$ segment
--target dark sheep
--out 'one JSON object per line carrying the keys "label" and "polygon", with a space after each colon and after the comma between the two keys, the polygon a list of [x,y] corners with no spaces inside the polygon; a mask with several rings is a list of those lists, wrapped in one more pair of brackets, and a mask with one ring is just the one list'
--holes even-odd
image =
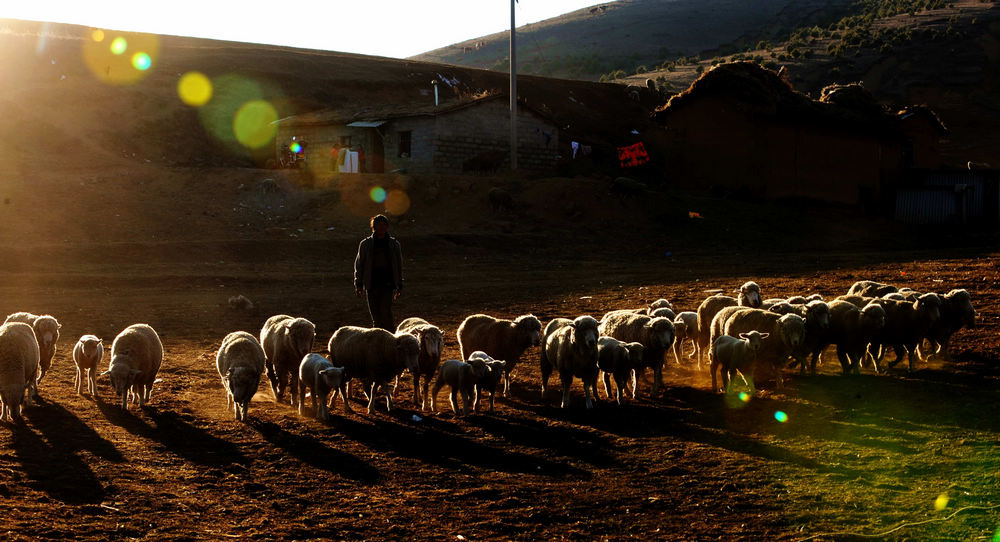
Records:
{"label": "dark sheep", "polygon": [[963,289],[954,289],[941,297],[940,320],[930,328],[927,337],[930,343],[932,355],[937,355],[948,361],[953,360],[949,350],[951,336],[963,327],[976,328],[976,312],[972,305],[970,293]]}

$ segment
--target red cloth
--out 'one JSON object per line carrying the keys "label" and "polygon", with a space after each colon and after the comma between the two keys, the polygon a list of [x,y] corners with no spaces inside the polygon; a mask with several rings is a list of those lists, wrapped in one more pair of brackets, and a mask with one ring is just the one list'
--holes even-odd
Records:
{"label": "red cloth", "polygon": [[636,167],[649,161],[649,157],[641,141],[632,145],[624,147],[619,147],[617,150],[620,163],[622,168],[629,167]]}

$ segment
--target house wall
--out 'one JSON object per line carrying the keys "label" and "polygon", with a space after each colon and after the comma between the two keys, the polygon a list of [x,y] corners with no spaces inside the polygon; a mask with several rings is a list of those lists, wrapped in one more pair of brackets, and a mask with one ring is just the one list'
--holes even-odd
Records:
{"label": "house wall", "polygon": [[707,96],[672,113],[664,126],[668,139],[666,167],[668,182],[676,186],[698,188],[717,186],[767,197],[806,197],[828,201],[855,204],[862,200],[875,201],[884,183],[895,183],[899,173],[900,144],[882,140],[875,136],[858,132],[846,132],[807,124],[797,125],[749,115],[725,100]]}
{"label": "house wall", "polygon": [[296,126],[279,125],[275,141],[275,152],[278,157],[290,144],[294,135],[299,142],[306,141],[304,154],[309,168],[314,174],[323,176],[332,175],[336,170],[336,156],[331,155],[331,151],[334,146],[339,144],[341,136],[351,136],[351,147],[361,147],[368,155],[366,159],[371,158],[370,153],[375,147],[374,142],[377,132],[372,128],[350,127],[342,125]]}
{"label": "house wall", "polygon": [[936,127],[931,120],[921,115],[914,115],[902,121],[902,130],[912,146],[912,167],[916,169],[936,169],[941,167],[942,161],[940,150],[940,138]]}

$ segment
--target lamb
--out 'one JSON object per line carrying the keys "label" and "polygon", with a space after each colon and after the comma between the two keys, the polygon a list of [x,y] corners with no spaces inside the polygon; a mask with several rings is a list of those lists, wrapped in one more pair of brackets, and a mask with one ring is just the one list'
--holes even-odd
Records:
{"label": "lamb", "polygon": [[128,400],[137,401],[140,407],[144,407],[151,397],[152,387],[163,358],[163,348],[161,340],[155,330],[147,324],[135,324],[126,328],[116,336],[112,345],[109,369],[100,375],[109,375],[113,389],[121,398],[121,409],[127,410]]}
{"label": "lamb", "polygon": [[[869,345],[885,325],[886,313],[882,306],[876,302],[866,304],[862,309],[847,301],[835,300],[829,303],[830,322],[829,328],[814,350],[811,363],[811,373],[816,374],[816,364],[820,354],[825,347],[832,344],[836,346],[837,355],[842,367],[843,374],[859,373],[861,362],[865,355]],[[874,365],[875,371],[879,371],[877,360]]]}
{"label": "lamb", "polygon": [[[469,363],[454,359],[445,361],[441,364],[437,379],[433,387],[430,403],[432,411],[436,411],[436,395],[446,383],[450,388],[449,401],[453,411],[458,416],[468,415],[469,409],[469,403],[474,401],[475,389],[478,379],[475,367]],[[457,407],[456,398],[461,393],[462,403],[461,413]]]}
{"label": "lamb", "polygon": [[[733,314],[726,323],[724,334],[734,337],[756,330],[762,333],[768,333],[769,337],[762,339],[760,348],[757,353],[758,359],[763,362],[770,362],[775,372],[778,390],[783,387],[782,368],[786,359],[799,348],[805,338],[805,319],[796,314],[779,315],[775,313],[759,309],[744,309]],[[759,362],[754,366],[760,366]]]}
{"label": "lamb", "polygon": [[227,408],[233,407],[235,420],[246,421],[250,401],[257,391],[261,376],[265,370],[265,353],[257,338],[243,330],[226,334],[216,355],[216,367],[226,392]]}
{"label": "lamb", "polygon": [[102,339],[89,334],[81,337],[73,348],[72,356],[76,367],[75,388],[78,395],[82,395],[83,383],[86,377],[88,391],[92,397],[96,395],[96,381],[97,367],[103,356],[104,350]]}
{"label": "lamb", "polygon": [[488,197],[492,212],[495,214],[503,211],[510,212],[514,209],[514,203],[513,198],[510,193],[503,189],[496,187],[489,189]]}
{"label": "lamb", "polygon": [[[906,352],[909,372],[914,372],[914,356],[920,357],[916,349],[929,332],[937,323],[940,318],[942,302],[940,297],[933,293],[926,293],[918,297],[916,301],[880,300],[879,302],[886,311],[885,326],[873,342],[869,352],[879,361],[884,353],[884,346],[892,346],[897,357],[887,365],[891,368],[902,361],[903,352]],[[882,352],[875,356],[875,344],[882,346]]]}
{"label": "lamb", "polygon": [[554,369],[558,371],[562,386],[562,395],[561,408],[568,407],[570,399],[570,389],[574,376],[583,380],[586,409],[594,408],[591,395],[598,376],[598,321],[590,316],[580,316],[573,320],[558,318],[551,320],[545,329],[542,352],[540,357],[541,363],[542,384],[541,391],[543,400],[549,377]]}
{"label": "lamb", "polygon": [[471,354],[468,363],[472,365],[476,370],[478,378],[475,388],[475,398],[473,402],[477,412],[481,403],[481,396],[483,391],[490,391],[489,406],[489,411],[494,413],[494,397],[497,387],[502,379],[506,362],[502,360],[495,360],[491,357],[482,351],[476,351]]}
{"label": "lamb", "polygon": [[290,388],[290,404],[297,407],[300,363],[311,350],[315,339],[315,325],[307,319],[280,314],[267,319],[260,332],[260,343],[265,353],[265,367],[272,391],[276,403],[281,403],[286,389]]}
{"label": "lamb", "polygon": [[[629,344],[608,336],[601,336],[598,340],[598,367],[603,374],[603,378],[605,395],[610,399],[611,378],[614,377],[616,402],[620,407],[625,391],[627,382],[633,373],[633,369],[630,360]],[[631,343],[638,345],[642,348],[640,343]]]}
{"label": "lamb", "polygon": [[344,369],[333,365],[328,359],[318,353],[310,353],[305,356],[299,368],[299,376],[300,382],[298,403],[299,414],[305,416],[304,409],[306,387],[310,389],[313,408],[317,418],[329,422],[329,412],[327,402],[327,397],[333,389],[333,394],[330,398],[330,408],[332,408],[338,391],[342,385],[344,377]]}
{"label": "lamb", "polygon": [[39,370],[36,384],[32,385],[32,396],[37,398],[37,382],[40,382],[50,367],[56,350],[56,342],[59,337],[59,331],[62,327],[54,317],[49,315],[36,315],[26,312],[17,312],[7,316],[4,323],[13,322],[21,322],[32,326],[39,346],[40,357]]}
{"label": "lamb", "polygon": [[[440,328],[430,324],[425,320],[413,317],[403,320],[396,328],[397,333],[405,332],[413,334],[420,341],[420,351],[418,359],[418,370],[412,374],[413,380],[414,404],[419,405],[422,411],[428,406],[427,392],[430,385],[430,381],[441,362],[441,357],[443,338],[443,333]],[[423,376],[423,394],[420,393],[420,381]]]}
{"label": "lamb", "polygon": [[[328,345],[333,365],[345,368],[340,392],[343,397],[346,411],[352,412],[349,400],[350,382],[354,378],[360,379],[368,393],[369,401],[367,407],[368,414],[372,414],[377,390],[382,388],[405,370],[417,372],[420,348],[420,344],[416,337],[408,333],[393,334],[381,328],[365,328],[353,326],[345,326],[338,329],[332,336]],[[387,411],[392,409],[391,394],[386,393]]]}
{"label": "lamb", "polygon": [[688,359],[694,359],[696,355],[699,326],[697,313],[692,311],[685,311],[676,315],[674,319],[675,334],[674,351],[675,357],[680,364],[678,353],[683,354],[683,344],[684,340],[689,340],[692,344],[692,352],[689,354]]}
{"label": "lamb", "polygon": [[867,297],[880,297],[888,293],[899,291],[896,286],[891,285],[868,280],[862,280],[854,283],[848,290],[847,295],[859,295]]}
{"label": "lamb", "polygon": [[499,319],[483,314],[476,314],[466,318],[458,329],[458,338],[462,359],[468,359],[468,355],[475,351],[482,351],[496,359],[505,359],[503,396],[506,396],[509,390],[513,371],[525,350],[530,347],[539,346],[542,327],[538,319],[532,315],[524,315],[513,320]]}
{"label": "lamb", "polygon": [[637,373],[647,366],[654,369],[654,379],[652,389],[652,394],[657,395],[662,379],[662,367],[665,354],[672,346],[675,334],[673,324],[668,318],[653,318],[647,315],[617,313],[604,317],[598,329],[599,334],[612,337],[625,342],[640,342],[644,347],[642,360],[630,359],[633,367]]}
{"label": "lamb", "polygon": [[[725,334],[726,324],[731,317],[738,312],[748,309],[748,307],[738,306],[723,307],[713,318],[710,328],[709,344],[713,344],[716,338]],[[773,312],[774,306],[769,311]]]}
{"label": "lamb", "polygon": [[40,354],[34,331],[30,325],[20,322],[10,322],[0,325],[0,405],[0,420],[8,419],[16,423],[22,423],[21,408],[23,402],[31,404],[30,394],[25,401],[25,396],[35,379],[35,375],[38,369]]}
{"label": "lamb", "polygon": [[944,359],[950,361],[952,357],[949,351],[950,340],[952,335],[963,327],[976,328],[976,312],[972,305],[969,292],[963,289],[954,289],[941,296],[940,318],[936,324],[930,327],[927,335],[933,355],[939,355]]}
{"label": "lamb", "polygon": [[718,390],[716,376],[716,368],[721,367],[721,376],[724,392],[728,391],[730,382],[737,372],[746,380],[746,374],[752,374],[752,369],[763,340],[769,337],[769,333],[761,333],[756,330],[744,333],[739,333],[739,338],[726,335],[722,335],[714,339],[709,355],[711,364],[712,388],[713,392]]}

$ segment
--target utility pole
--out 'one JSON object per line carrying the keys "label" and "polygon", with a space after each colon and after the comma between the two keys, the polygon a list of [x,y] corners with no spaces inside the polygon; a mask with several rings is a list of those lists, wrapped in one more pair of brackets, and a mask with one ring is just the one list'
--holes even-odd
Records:
{"label": "utility pole", "polygon": [[510,161],[511,171],[516,171],[518,167],[517,162],[517,99],[516,76],[516,49],[515,26],[515,5],[517,0],[511,0],[511,8],[510,51],[509,55],[510,63],[510,98],[511,130],[510,139],[511,157]]}

